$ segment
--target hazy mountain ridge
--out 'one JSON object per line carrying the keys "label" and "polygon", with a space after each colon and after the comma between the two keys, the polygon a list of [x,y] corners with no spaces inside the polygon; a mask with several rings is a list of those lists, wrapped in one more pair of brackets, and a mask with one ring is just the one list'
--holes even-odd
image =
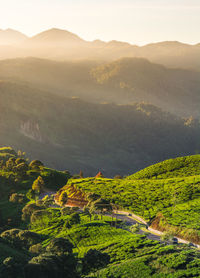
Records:
{"label": "hazy mountain ridge", "polygon": [[[87,42],[73,34],[62,30],[53,29],[26,40],[27,49],[15,47],[24,57],[29,54],[33,54],[32,58],[19,58],[0,61],[0,78],[1,116],[0,120],[1,132],[1,144],[23,149],[31,155],[35,155],[53,167],[63,169],[70,165],[70,170],[82,169],[91,175],[100,169],[111,175],[117,172],[128,175],[133,169],[137,170],[148,165],[170,157],[192,154],[199,150],[199,131],[200,76],[199,71],[168,68],[162,65],[153,63],[144,58],[122,58],[115,61],[111,61],[115,55],[119,57],[125,53],[129,56],[133,49],[137,50],[142,48],[125,43],[114,41],[107,43],[101,41]],[[162,53],[169,52],[192,47],[176,42],[166,42],[147,46],[152,51],[152,47],[160,48]],[[52,59],[51,53],[58,53],[62,59],[67,52],[72,61],[58,61],[36,58],[39,52]],[[36,46],[29,52],[32,46],[28,45],[32,41],[36,40],[36,45],[43,45],[36,54]],[[82,57],[87,58],[87,52],[92,57],[98,56],[98,60],[78,60]],[[69,41],[73,41],[73,53],[66,50],[70,45]],[[108,54],[109,60],[104,54],[104,50]],[[74,56],[78,61],[74,61]]]}
{"label": "hazy mountain ridge", "polygon": [[[21,43],[18,49],[12,48],[6,50],[0,47],[1,52],[0,59],[32,56],[36,57],[59,60],[65,60],[94,59],[112,61],[124,57],[143,57],[148,59],[153,62],[160,63],[172,67],[181,67],[194,69],[200,71],[200,44],[192,45],[186,44],[174,41],[170,41],[148,44],[144,46],[131,45],[130,43],[116,41],[104,42],[99,40],[91,41],[87,41],[68,31],[52,28],[52,29],[45,31],[25,40],[21,40]],[[13,37],[9,37],[9,41]]]}
{"label": "hazy mountain ridge", "polygon": [[28,39],[27,42],[29,44],[33,43],[35,46],[46,45],[52,44],[53,45],[57,45],[62,44],[64,45],[68,43],[80,43],[85,41],[81,39],[81,38],[74,34],[65,30],[58,29],[54,28],[51,29],[46,31],[45,31],[36,35]]}
{"label": "hazy mountain ridge", "polygon": [[[88,103],[79,99],[72,99],[55,95],[46,91],[41,91],[28,86],[11,83],[5,81],[0,83],[1,133],[0,144],[3,145],[7,144],[19,149],[24,149],[33,158],[38,158],[44,161],[50,166],[62,170],[67,168],[73,172],[80,168],[89,174],[93,174],[100,169],[108,175],[113,175],[117,173],[126,174],[169,157],[174,157],[180,155],[192,154],[200,148],[199,143],[200,129],[198,123],[195,126],[185,125],[184,120],[162,111],[154,106],[143,104],[126,105],[100,104]],[[22,132],[21,126],[25,123],[29,123],[27,128]]]}
{"label": "hazy mountain ridge", "polygon": [[101,103],[106,102],[120,104],[129,104],[133,102],[148,102],[182,117],[188,117],[192,116],[199,119],[200,89],[200,73],[195,71],[179,69],[170,69],[158,64],[154,64],[143,58],[125,58],[109,63],[105,63],[93,61],[67,62],[62,62],[33,58],[26,58],[24,59],[13,59],[0,61],[0,79],[25,83],[36,88],[49,91],[55,94],[70,97],[78,97],[89,102]]}
{"label": "hazy mountain ridge", "polygon": [[28,39],[28,37],[20,32],[19,32],[15,30],[11,29],[1,30],[0,28],[0,45],[12,45],[19,44],[23,42]]}

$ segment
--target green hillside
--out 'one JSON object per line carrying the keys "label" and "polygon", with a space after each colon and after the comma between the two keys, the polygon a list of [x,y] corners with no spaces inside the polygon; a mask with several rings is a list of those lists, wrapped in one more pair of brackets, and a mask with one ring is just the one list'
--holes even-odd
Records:
{"label": "green hillside", "polygon": [[68,198],[72,198],[77,192],[85,198],[90,192],[97,193],[119,208],[134,212],[148,219],[153,220],[152,225],[157,225],[162,230],[175,228],[174,233],[190,239],[194,242],[199,242],[200,184],[200,176],[194,176],[176,177],[168,179],[153,179],[135,180],[126,178],[122,179],[90,178],[81,179],[77,177],[71,178],[68,172],[60,172],[45,167],[40,160],[28,161],[24,153],[20,151],[16,152],[10,147],[0,148],[1,166],[0,164],[0,278],[30,278],[34,277],[45,278],[75,278],[94,277],[111,278],[178,277],[197,277],[200,270],[200,256],[198,250],[184,245],[170,245],[149,239],[147,234],[138,234],[136,229],[129,226],[124,222],[105,215],[100,216],[94,212],[80,211],[76,208],[56,207],[52,198],[47,196],[42,199],[43,193],[58,190],[58,196],[65,190],[68,194]]}
{"label": "green hillside", "polygon": [[[120,228],[120,223],[117,229],[109,226],[109,217],[104,216],[104,220],[94,220],[90,221],[88,216],[80,212],[80,222],[67,229],[62,226],[71,215],[59,216],[59,210],[57,210],[57,218],[53,222],[51,218],[45,220],[45,227],[41,230],[42,219],[32,224],[32,231],[45,235],[48,238],[41,244],[46,245],[53,236],[59,237],[70,238],[74,246],[74,253],[78,255],[79,259],[83,259],[82,272],[81,277],[105,277],[116,278],[127,277],[135,278],[152,277],[170,277],[183,277],[180,275],[191,275],[191,277],[195,277],[199,270],[199,263],[200,261],[199,252],[188,248],[172,246],[164,246],[158,242],[147,239],[144,235],[133,234]],[[100,251],[104,255],[108,256],[104,263],[98,267],[97,259],[91,252],[90,261],[90,265],[86,268],[84,263],[87,252],[92,249]]]}
{"label": "green hillside", "polygon": [[[14,233],[11,229],[0,234],[0,273],[2,278],[10,277],[24,278],[37,276],[41,278],[69,277],[70,278],[92,277],[117,278],[170,277],[196,277],[200,270],[200,257],[199,252],[194,249],[182,246],[166,246],[157,241],[153,241],[146,238],[146,236],[132,233],[123,229],[119,222],[117,228],[110,226],[110,217],[104,217],[104,220],[94,219],[90,221],[88,217],[82,213],[73,213],[69,211],[67,214],[63,215],[61,209],[54,209],[46,209],[48,216],[42,215],[35,220],[31,222],[29,233],[26,238],[28,239],[27,245],[24,245],[23,240],[17,235],[24,232],[20,230]],[[70,227],[66,227],[66,223],[73,218],[72,215],[79,215],[77,222],[72,223]],[[30,246],[29,242],[33,241],[38,238],[39,243]],[[16,247],[18,241],[18,252]],[[6,246],[6,252],[3,251]],[[62,252],[67,249],[68,251]]]}
{"label": "green hillside", "polygon": [[65,187],[61,189],[69,193],[78,191],[83,192],[87,195],[92,192],[98,194],[109,201],[120,209],[135,213],[150,222],[153,227],[159,230],[164,230],[170,229],[179,236],[195,242],[200,242],[200,227],[199,223],[200,203],[200,184],[199,165],[199,155],[186,157],[168,160],[145,169],[129,177],[122,179],[90,178],[80,179],[70,179]]}
{"label": "green hillside", "polygon": [[131,179],[135,180],[140,179],[138,180],[145,179],[163,179],[179,177],[186,177],[191,176],[200,175],[200,155],[192,155],[194,156],[179,157],[174,159],[170,159],[148,167],[132,175],[127,177],[127,179]]}

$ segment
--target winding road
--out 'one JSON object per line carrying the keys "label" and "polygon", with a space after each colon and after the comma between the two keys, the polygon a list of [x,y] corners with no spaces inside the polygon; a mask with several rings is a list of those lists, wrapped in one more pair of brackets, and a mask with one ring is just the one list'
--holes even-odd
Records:
{"label": "winding road", "polygon": [[[161,237],[164,233],[158,230],[152,229],[152,228],[148,226],[147,222],[142,218],[139,216],[132,213],[127,212],[123,211],[114,211],[114,217],[118,219],[123,221],[127,226],[131,226],[137,224],[141,224],[141,223],[145,225],[147,229],[148,233],[146,235],[148,239],[159,241],[162,242]],[[182,239],[177,237],[174,237],[174,241],[180,244],[190,244],[190,245],[199,249],[200,249],[200,245]],[[51,196],[51,195],[55,195],[55,192],[45,192],[47,193],[43,193],[39,198],[40,199],[44,198],[46,195]],[[140,229],[138,233],[140,234],[144,234],[145,233],[144,231]],[[59,206],[58,202],[57,202],[54,197],[55,204]],[[107,214],[107,216],[113,217],[112,216],[112,215]]]}

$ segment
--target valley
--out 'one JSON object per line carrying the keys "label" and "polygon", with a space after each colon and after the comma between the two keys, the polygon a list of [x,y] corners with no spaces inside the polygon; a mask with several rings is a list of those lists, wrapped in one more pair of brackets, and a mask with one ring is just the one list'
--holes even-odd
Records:
{"label": "valley", "polygon": [[[198,213],[199,187],[199,171],[200,159],[199,155],[172,159],[153,165],[125,178],[117,177],[113,179],[104,178],[102,174],[95,177],[84,178],[80,175],[73,176],[67,171],[60,172],[45,167],[40,160],[28,161],[23,152],[16,152],[10,147],[0,148],[1,167],[0,172],[0,210],[1,214],[0,229],[0,274],[2,278],[14,275],[21,278],[40,276],[45,277],[85,277],[164,277],[196,277],[199,272],[200,251],[191,244],[173,244],[172,237],[177,236],[183,239],[187,239],[198,246],[199,240],[198,215],[195,222],[195,213]],[[116,214],[115,209],[137,214],[148,221],[149,231],[145,229],[145,225],[132,219],[131,216],[123,216],[120,211]],[[83,211],[76,207],[68,207],[68,199],[85,198],[85,205]],[[155,222],[159,224],[156,228],[165,232],[160,237],[151,234],[151,227],[155,228]],[[54,204],[54,200],[51,195],[45,195],[47,189],[56,193],[56,199],[59,206]],[[179,221],[177,222],[176,214],[166,212],[179,211]],[[157,222],[162,213],[164,221]]]}

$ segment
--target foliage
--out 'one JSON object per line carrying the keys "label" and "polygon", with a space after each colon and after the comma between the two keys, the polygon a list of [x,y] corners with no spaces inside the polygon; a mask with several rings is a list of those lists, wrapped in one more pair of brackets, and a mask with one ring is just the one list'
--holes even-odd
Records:
{"label": "foliage", "polygon": [[179,177],[186,177],[200,175],[200,155],[194,155],[192,156],[180,157],[173,159],[166,160],[157,164],[155,164],[144,169],[128,177],[127,179],[158,179],[165,179]]}
{"label": "foliage", "polygon": [[60,206],[64,206],[67,202],[68,200],[68,196],[66,192],[64,191],[60,194],[59,199],[59,203],[62,205]]}
{"label": "foliage", "polygon": [[73,245],[68,239],[60,238],[56,238],[52,240],[51,241],[47,247],[46,250],[49,252],[57,254],[63,254],[67,253],[71,254],[72,253]]}
{"label": "foliage", "polygon": [[32,186],[32,188],[35,192],[40,193],[44,190],[44,188],[45,184],[43,179],[40,175],[34,182]]}
{"label": "foliage", "polygon": [[26,202],[26,198],[25,194],[15,193],[14,193],[10,196],[9,200],[10,202],[17,203],[22,203]]}
{"label": "foliage", "polygon": [[100,179],[89,178],[76,180],[70,179],[67,185],[63,189],[67,191],[70,191],[71,186],[77,190],[81,190],[87,193],[94,193],[99,195],[111,203],[126,210],[132,211],[142,216],[147,219],[150,219],[156,216],[156,213],[174,205],[174,202],[179,203],[187,202],[200,196],[200,176],[195,176],[191,177],[175,178],[159,180],[128,180],[104,179],[98,178]]}
{"label": "foliage", "polygon": [[88,251],[83,258],[83,273],[88,273],[94,270],[99,270],[97,269],[105,267],[108,263],[109,265],[110,260],[110,256],[108,254],[100,252],[100,251],[93,249],[88,250]]}
{"label": "foliage", "polygon": [[34,170],[39,170],[44,167],[43,163],[41,161],[37,160],[34,160],[30,162],[29,167]]}

